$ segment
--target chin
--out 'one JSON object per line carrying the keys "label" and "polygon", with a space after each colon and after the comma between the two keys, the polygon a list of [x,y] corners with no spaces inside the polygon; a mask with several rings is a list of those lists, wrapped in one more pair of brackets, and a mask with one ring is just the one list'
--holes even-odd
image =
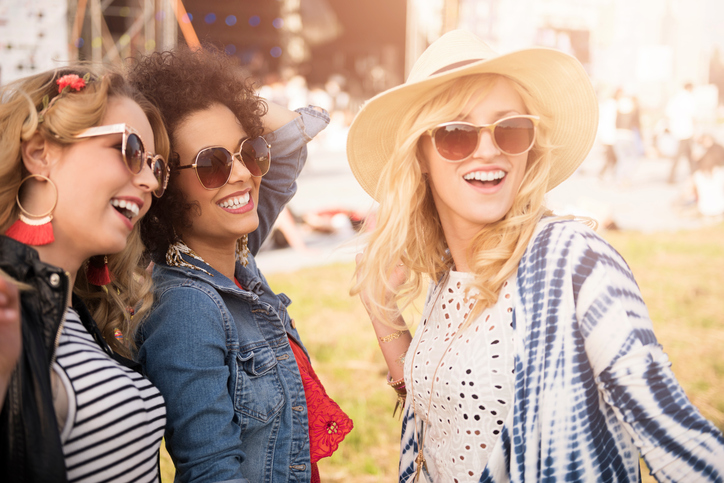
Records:
{"label": "chin", "polygon": [[106,255],[116,254],[122,252],[127,246],[127,239],[123,239],[122,241],[116,241],[107,244],[107,248],[105,249],[103,254]]}

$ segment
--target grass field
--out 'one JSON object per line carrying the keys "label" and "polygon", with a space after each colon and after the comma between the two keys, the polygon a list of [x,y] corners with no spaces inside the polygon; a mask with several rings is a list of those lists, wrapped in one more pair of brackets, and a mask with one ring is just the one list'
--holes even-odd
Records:
{"label": "grass field", "polygon": [[[386,368],[364,310],[358,301],[347,296],[353,264],[304,269],[293,273],[270,275],[268,279],[273,289],[287,294],[293,301],[290,312],[312,357],[314,367],[329,393],[354,421],[355,427],[332,457],[319,462],[323,482],[395,482],[398,455],[399,421],[391,417],[395,399],[394,393],[384,382]],[[724,430],[724,223],[699,230],[675,233],[643,234],[632,232],[609,232],[603,236],[627,259],[640,286],[659,340],[671,359],[674,372],[691,400],[705,417]],[[172,482],[173,468],[167,455],[162,455],[162,473],[165,482]],[[653,481],[644,469],[644,482]]]}

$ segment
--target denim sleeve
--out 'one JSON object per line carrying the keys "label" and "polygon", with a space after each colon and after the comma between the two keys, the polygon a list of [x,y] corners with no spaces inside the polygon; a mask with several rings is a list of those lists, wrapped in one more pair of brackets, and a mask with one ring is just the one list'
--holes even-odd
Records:
{"label": "denim sleeve", "polygon": [[272,162],[268,173],[262,178],[259,195],[259,205],[257,210],[259,218],[259,226],[255,231],[249,234],[248,246],[252,254],[256,255],[261,245],[268,235],[278,215],[295,194],[297,189],[296,180],[305,164],[307,156],[307,143],[326,127],[330,119],[326,111],[320,112],[310,106],[297,110],[301,115],[273,132],[266,138],[271,146],[271,154]]}
{"label": "denim sleeve", "polygon": [[230,375],[229,369],[225,362],[228,355],[223,317],[217,301],[200,289],[192,287],[178,287],[166,291],[142,327],[142,344],[139,349],[138,357],[149,379],[158,387],[167,404],[166,446],[176,466],[176,482],[217,481],[247,482],[241,472],[241,464],[246,457],[240,448],[240,427],[234,423],[234,409],[227,385]]}

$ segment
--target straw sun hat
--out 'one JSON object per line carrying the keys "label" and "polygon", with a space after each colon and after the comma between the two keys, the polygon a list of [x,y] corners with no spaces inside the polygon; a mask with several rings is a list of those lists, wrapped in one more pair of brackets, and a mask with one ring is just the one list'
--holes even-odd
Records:
{"label": "straw sun hat", "polygon": [[348,161],[358,182],[372,197],[379,200],[375,193],[380,172],[394,150],[396,132],[406,111],[429,90],[459,77],[477,74],[499,74],[515,80],[543,105],[550,118],[551,143],[556,147],[548,186],[549,190],[558,185],[572,174],[588,154],[595,138],[598,121],[598,102],[592,85],[583,67],[574,57],[556,50],[545,48],[532,48],[500,55],[471,33],[463,30],[455,30],[445,34],[429,46],[416,62],[406,82],[375,96],[366,103],[356,116],[349,130],[347,144]]}

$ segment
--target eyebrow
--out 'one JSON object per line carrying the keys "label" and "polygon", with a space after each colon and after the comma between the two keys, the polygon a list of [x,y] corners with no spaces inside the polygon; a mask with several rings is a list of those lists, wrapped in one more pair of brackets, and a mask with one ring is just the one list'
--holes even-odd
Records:
{"label": "eyebrow", "polygon": [[[524,114],[514,109],[509,110],[504,110],[493,113],[494,121],[495,122],[506,117],[514,115],[522,115]],[[470,114],[469,114],[457,120],[465,121],[469,119]]]}

